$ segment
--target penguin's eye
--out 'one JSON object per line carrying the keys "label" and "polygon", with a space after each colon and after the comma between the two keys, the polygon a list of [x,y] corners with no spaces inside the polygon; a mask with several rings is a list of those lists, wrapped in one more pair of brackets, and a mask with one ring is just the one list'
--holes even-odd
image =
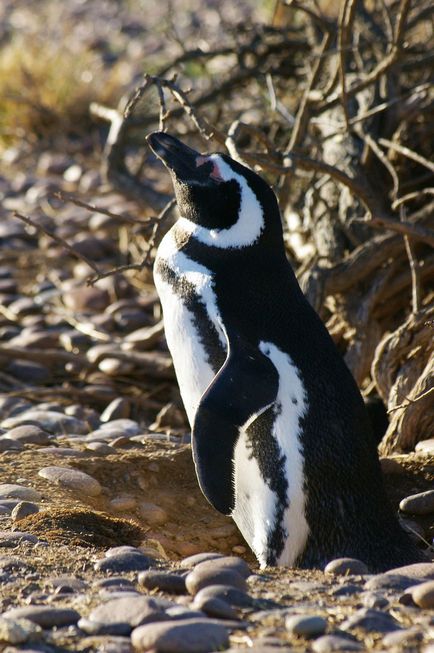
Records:
{"label": "penguin's eye", "polygon": [[210,168],[209,177],[213,180],[220,183],[224,181],[224,180],[221,174],[217,163],[209,157],[203,156],[201,155],[196,158],[196,167],[200,167],[206,165]]}

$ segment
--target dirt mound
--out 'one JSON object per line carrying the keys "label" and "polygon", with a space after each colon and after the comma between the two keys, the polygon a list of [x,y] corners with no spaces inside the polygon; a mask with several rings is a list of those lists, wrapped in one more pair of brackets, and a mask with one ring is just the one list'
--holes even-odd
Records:
{"label": "dirt mound", "polygon": [[64,510],[60,509],[51,509],[40,513],[30,515],[19,522],[19,529],[36,535],[47,541],[76,546],[107,548],[122,545],[130,545],[137,546],[142,542],[145,536],[143,529],[132,521],[113,517],[104,513],[83,509]]}

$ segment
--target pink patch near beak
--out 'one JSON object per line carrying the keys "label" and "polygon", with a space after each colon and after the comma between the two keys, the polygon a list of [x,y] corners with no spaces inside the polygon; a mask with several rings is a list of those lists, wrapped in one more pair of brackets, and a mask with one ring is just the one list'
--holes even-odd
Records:
{"label": "pink patch near beak", "polygon": [[[210,177],[216,181],[220,182],[224,181],[222,177],[219,169],[217,164],[213,161],[211,159],[212,165],[213,163],[213,168],[210,174]],[[210,162],[210,158],[205,156],[199,155],[196,159],[196,167],[199,167],[204,164]]]}

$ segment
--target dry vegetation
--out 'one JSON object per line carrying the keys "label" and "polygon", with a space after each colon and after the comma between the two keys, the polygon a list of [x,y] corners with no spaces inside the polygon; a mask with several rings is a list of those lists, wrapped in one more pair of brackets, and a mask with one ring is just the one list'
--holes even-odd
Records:
{"label": "dry vegetation", "polygon": [[[161,208],[167,198],[156,196],[151,182],[152,166],[137,134],[138,129],[167,128],[195,140],[194,131],[205,139],[202,149],[222,149],[266,175],[279,194],[289,252],[309,300],[322,315],[367,398],[378,394],[387,406],[390,423],[380,448],[386,453],[412,450],[417,442],[434,436],[433,384],[434,168],[432,161],[434,136],[433,43],[432,6],[427,2],[373,2],[365,7],[353,0],[342,1],[338,17],[322,13],[316,4],[293,2],[277,3],[272,27],[241,27],[218,48],[185,50],[155,76],[145,75],[145,82],[131,96],[126,109],[115,110],[93,105],[93,114],[112,123],[103,167],[109,180],[129,196]],[[202,75],[193,80],[186,73],[194,62],[202,67]],[[159,114],[149,110],[149,98],[157,95],[161,103]],[[126,166],[127,154],[134,165]]]}

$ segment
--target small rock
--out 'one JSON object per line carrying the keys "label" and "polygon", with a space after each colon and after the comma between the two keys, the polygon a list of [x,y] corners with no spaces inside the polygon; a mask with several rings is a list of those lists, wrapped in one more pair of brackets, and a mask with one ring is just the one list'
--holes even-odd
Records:
{"label": "small rock", "polygon": [[420,441],[416,444],[415,450],[416,452],[425,454],[434,455],[434,438],[429,439]]}
{"label": "small rock", "polygon": [[357,559],[349,558],[339,558],[329,562],[325,567],[324,572],[336,575],[363,575],[369,573],[367,566],[361,561]]}
{"label": "small rock", "polygon": [[420,607],[426,609],[434,609],[434,580],[431,581],[428,581],[416,586],[412,591],[412,597],[415,604]]}
{"label": "small rock", "polygon": [[49,466],[41,469],[38,473],[38,475],[47,480],[68,489],[94,497],[100,495],[102,491],[102,488],[98,481],[89,475],[85,473],[75,469],[67,467],[63,467]]}
{"label": "small rock", "polygon": [[186,578],[177,574],[160,571],[144,571],[138,575],[138,583],[149,590],[157,589],[164,592],[176,594],[186,594],[187,592],[185,579]]}
{"label": "small rock", "polygon": [[350,639],[346,637],[330,634],[332,635],[325,635],[315,640],[312,644],[312,650],[316,653],[331,653],[335,651],[358,651],[363,650],[363,646],[354,639]]}
{"label": "small rock", "polygon": [[218,558],[201,562],[195,565],[195,571],[198,573],[206,573],[210,571],[222,570],[235,571],[244,578],[248,578],[252,573],[248,564],[242,559],[236,556],[224,556]]}
{"label": "small rock", "polygon": [[110,297],[108,292],[95,286],[89,287],[81,286],[76,288],[71,288],[65,291],[63,295],[63,301],[67,308],[69,308],[74,311],[95,312],[103,311],[110,303]]}
{"label": "small rock", "polygon": [[39,512],[39,507],[34,503],[26,501],[21,501],[14,507],[11,513],[11,517],[14,522],[22,519],[28,516],[28,515],[35,514]]}
{"label": "small rock", "polygon": [[12,438],[2,436],[1,438],[0,436],[0,452],[13,451],[17,451],[21,450],[25,447],[24,446],[21,442],[11,439]]}
{"label": "small rock", "polygon": [[372,609],[366,608],[362,608],[355,613],[341,624],[341,630],[347,630],[360,629],[369,632],[375,632],[386,633],[401,629],[401,627],[397,621],[389,614]]}
{"label": "small rock", "polygon": [[110,508],[116,512],[127,512],[135,509],[137,504],[135,497],[131,496],[120,496],[115,498],[110,501]]}
{"label": "small rock", "polygon": [[206,599],[217,598],[221,599],[234,606],[239,607],[250,607],[254,604],[255,600],[245,592],[231,586],[218,584],[216,585],[210,585],[202,589],[196,594],[195,601],[205,601]]}
{"label": "small rock", "polygon": [[193,605],[197,610],[201,611],[211,617],[219,619],[237,620],[239,618],[237,612],[231,605],[222,599],[218,598],[207,598],[199,597],[199,600],[194,599]]}
{"label": "small rock", "polygon": [[161,653],[208,653],[215,650],[225,650],[229,645],[228,631],[224,626],[205,619],[193,619],[188,620],[145,625],[135,629],[130,636],[134,648],[139,651],[155,650]]}
{"label": "small rock", "polygon": [[[229,569],[216,569],[207,567],[206,569],[199,570],[200,565],[198,565],[186,576],[186,586],[189,593],[193,595],[197,594],[202,589],[205,587],[218,584],[231,586],[242,591],[247,591],[247,584],[245,579],[236,571]],[[208,565],[208,563],[201,563],[201,565]]]}
{"label": "small rock", "polygon": [[364,606],[368,608],[379,608],[379,609],[387,607],[389,603],[388,599],[384,596],[382,594],[370,591],[372,592],[364,592],[361,597],[361,600]]}
{"label": "small rock", "polygon": [[416,627],[406,629],[386,634],[382,641],[383,646],[390,648],[400,646],[407,650],[409,645],[414,647],[417,651],[417,645],[423,638],[423,633]]}
{"label": "small rock", "polygon": [[109,600],[93,609],[88,616],[89,621],[104,625],[128,624],[131,629],[146,623],[150,623],[156,621],[160,621],[166,618],[162,609],[155,599],[146,596],[136,595]]}
{"label": "small rock", "polygon": [[65,608],[55,608],[48,606],[39,605],[37,606],[19,607],[10,609],[3,613],[3,617],[13,620],[24,618],[29,620],[37,624],[43,628],[51,628],[55,626],[59,627],[77,623],[80,618],[80,614],[76,610]]}
{"label": "small rock", "polygon": [[157,505],[152,503],[147,502],[143,502],[139,504],[139,508],[140,514],[144,521],[150,524],[155,525],[162,525],[166,523],[168,519],[168,515],[164,509]]}
{"label": "small rock", "polygon": [[94,566],[95,570],[106,572],[120,572],[139,571],[146,570],[155,563],[155,560],[139,552],[127,551],[127,552],[115,554],[97,561]]}
{"label": "small rock", "polygon": [[200,563],[205,561],[225,557],[221,554],[216,552],[205,552],[203,553],[199,553],[185,558],[181,561],[180,566],[185,569],[189,569],[194,567]]}
{"label": "small rock", "polygon": [[8,437],[18,441],[24,444],[32,444],[45,445],[49,443],[50,439],[50,435],[38,426],[28,424],[11,429],[8,433]]}
{"label": "small rock", "polygon": [[112,576],[112,577],[100,579],[95,582],[95,586],[99,588],[103,588],[104,589],[114,587],[118,588],[118,587],[134,589],[134,583],[130,580],[122,576]]}
{"label": "small rock", "polygon": [[429,490],[424,492],[409,496],[402,500],[399,505],[400,511],[411,514],[424,515],[434,513],[434,490]]}
{"label": "small rock", "polygon": [[42,629],[31,621],[23,618],[14,620],[6,618],[0,617],[0,642],[11,644],[21,644],[38,637],[42,634]]}
{"label": "small rock", "polygon": [[288,616],[285,621],[285,627],[290,633],[307,638],[313,638],[324,634],[327,628],[327,620],[320,616],[312,615],[314,616],[306,615],[295,615],[291,616]]}
{"label": "small rock", "polygon": [[0,547],[16,546],[16,545],[26,541],[26,542],[37,543],[39,539],[34,535],[30,533],[18,531],[0,531]]}
{"label": "small rock", "polygon": [[0,426],[6,429],[12,429],[18,426],[31,424],[37,426],[50,433],[58,435],[69,433],[80,434],[86,434],[89,430],[87,424],[83,421],[67,415],[58,412],[46,410],[28,410],[15,416],[4,419]]}
{"label": "small rock", "polygon": [[32,569],[29,564],[22,560],[17,557],[11,556],[0,556],[0,570],[4,572],[5,571],[28,571]]}
{"label": "small rock", "polygon": [[130,634],[131,630],[131,626],[127,623],[115,623],[111,624],[107,623],[101,623],[93,621],[85,617],[80,619],[77,624],[79,628],[87,634],[93,636],[125,636]]}
{"label": "small rock", "polygon": [[41,500],[42,496],[39,492],[32,488],[20,485],[12,484],[0,484],[0,500],[7,498],[11,498],[28,501],[37,501]]}
{"label": "small rock", "polygon": [[121,418],[129,418],[131,406],[130,401],[122,397],[118,397],[111,402],[105,409],[101,415],[101,422],[109,422],[116,419]]}
{"label": "small rock", "polygon": [[415,584],[415,579],[404,575],[384,573],[376,575],[369,579],[364,585],[364,589],[371,591],[380,590],[404,590]]}

